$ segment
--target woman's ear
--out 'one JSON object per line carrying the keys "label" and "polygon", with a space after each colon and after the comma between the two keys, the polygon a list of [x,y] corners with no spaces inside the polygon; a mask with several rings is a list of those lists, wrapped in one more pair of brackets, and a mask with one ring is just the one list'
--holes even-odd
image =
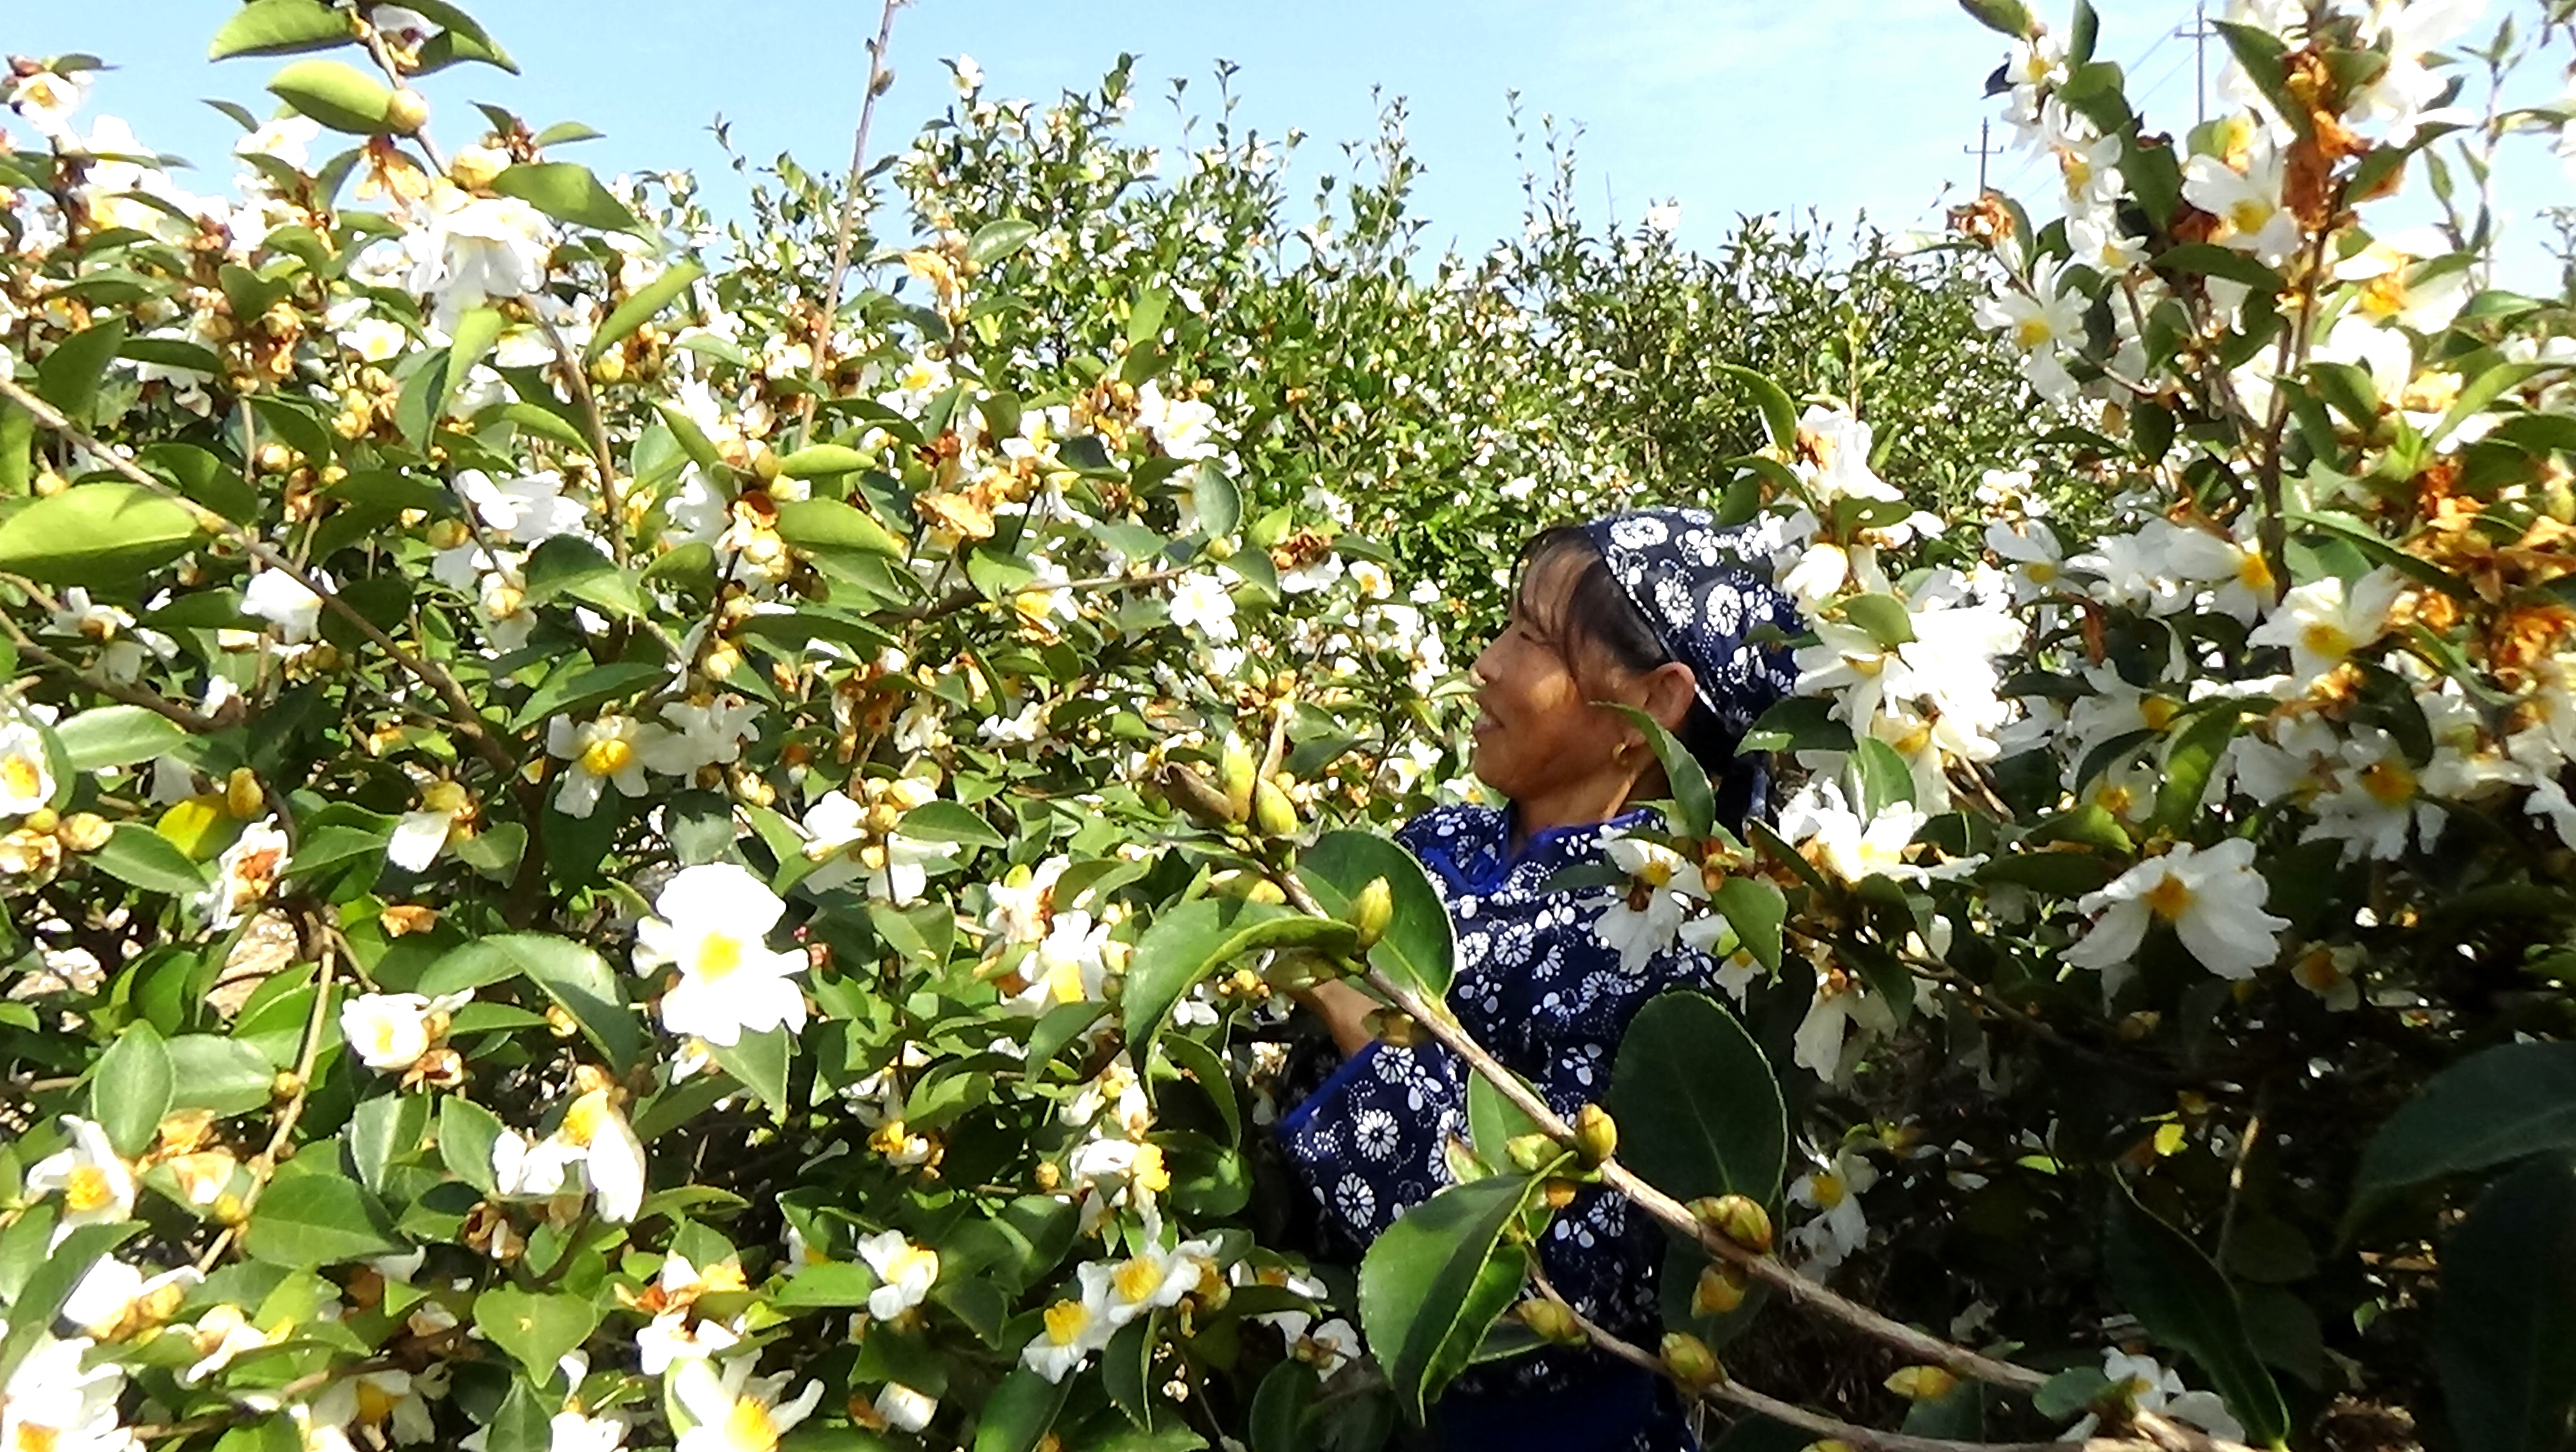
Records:
{"label": "woman's ear", "polygon": [[1643,694],[1640,706],[1669,732],[1679,730],[1696,698],[1696,677],[1690,666],[1677,662],[1665,662],[1642,678]]}

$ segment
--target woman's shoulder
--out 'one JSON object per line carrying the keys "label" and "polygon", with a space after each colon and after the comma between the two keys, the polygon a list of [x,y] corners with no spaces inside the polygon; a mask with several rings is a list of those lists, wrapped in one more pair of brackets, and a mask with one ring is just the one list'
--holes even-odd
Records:
{"label": "woman's shoulder", "polygon": [[1396,839],[1419,856],[1423,846],[1437,844],[1454,850],[1462,845],[1485,845],[1501,842],[1505,833],[1504,809],[1472,803],[1455,803],[1432,808],[1410,819],[1395,830]]}

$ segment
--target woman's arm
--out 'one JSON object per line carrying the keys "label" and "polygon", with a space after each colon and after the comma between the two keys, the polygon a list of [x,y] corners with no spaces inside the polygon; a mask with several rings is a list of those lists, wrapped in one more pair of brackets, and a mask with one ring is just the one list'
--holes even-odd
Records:
{"label": "woman's arm", "polygon": [[1366,1025],[1366,1016],[1380,1007],[1377,1002],[1346,982],[1328,981],[1315,984],[1297,994],[1298,1001],[1314,1011],[1323,1021],[1336,1047],[1345,1058],[1354,1056],[1375,1038]]}

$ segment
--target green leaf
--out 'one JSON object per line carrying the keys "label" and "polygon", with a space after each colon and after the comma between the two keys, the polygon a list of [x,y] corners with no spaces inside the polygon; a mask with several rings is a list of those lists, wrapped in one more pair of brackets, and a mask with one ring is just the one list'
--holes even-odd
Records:
{"label": "green leaf", "polygon": [[1892,650],[1915,639],[1910,616],[1903,602],[1891,595],[1882,593],[1864,593],[1849,597],[1841,602],[1841,607],[1850,623],[1868,633],[1883,649]]}
{"label": "green leaf", "polygon": [[854,554],[900,560],[907,554],[906,547],[866,512],[844,501],[818,498],[780,503],[775,529],[781,539],[794,548],[812,555]]}
{"label": "green leaf", "polygon": [[1715,905],[1733,928],[1740,942],[1767,971],[1778,973],[1783,955],[1783,929],[1786,913],[1786,897],[1778,886],[1765,879],[1741,876],[1728,876],[1714,892]]}
{"label": "green leaf", "polygon": [[862,1306],[882,1282],[865,1264],[843,1261],[828,1261],[808,1265],[784,1283],[774,1298],[774,1304],[793,1307],[822,1308]]}
{"label": "green leaf", "polygon": [[1192,986],[1246,954],[1265,948],[1306,947],[1326,952],[1352,952],[1356,934],[1348,924],[1314,918],[1284,908],[1233,898],[1204,898],[1184,903],[1158,915],[1136,944],[1120,1004],[1129,1052],[1143,1056],[1175,1005]]}
{"label": "green leaf", "polygon": [[1447,1188],[1405,1211],[1368,1249],[1359,1272],[1359,1302],[1365,1337],[1413,1421],[1420,1422],[1446,1382],[1463,1367],[1490,1327],[1517,1295],[1525,1272],[1524,1250],[1501,1240],[1505,1229],[1518,1221],[1535,1182],[1527,1177],[1500,1175]]}
{"label": "green leaf", "polygon": [[2444,1396],[2459,1446],[2487,1452],[2565,1452],[2576,1429],[2576,1162],[2554,1155],[2533,1161],[2489,1187],[2444,1248],[2434,1339]]}
{"label": "green leaf", "polygon": [[300,113],[330,129],[356,135],[382,134],[388,130],[386,114],[394,93],[379,80],[341,61],[310,60],[292,63],[272,77],[266,88]]}
{"label": "green leaf", "polygon": [[455,1177],[488,1195],[497,1188],[491,1151],[505,1129],[500,1120],[490,1110],[460,1096],[448,1095],[440,1101],[437,1119],[437,1141],[441,1161]]}
{"label": "green leaf", "polygon": [[518,67],[478,21],[451,0],[420,0],[408,7],[445,29],[422,44],[420,59],[424,74],[466,60],[481,61],[516,75]]}
{"label": "green leaf", "polygon": [[1858,790],[1857,812],[1865,821],[1897,805],[1912,805],[1914,800],[1914,781],[1912,769],[1893,747],[1875,737],[1865,737],[1856,742],[1852,755],[1855,784]]}
{"label": "green leaf", "polygon": [[175,1085],[174,1068],[161,1035],[148,1023],[139,1021],[127,1026],[99,1059],[89,1085],[90,1117],[98,1123],[121,1156],[138,1158],[156,1142],[158,1126],[171,1107]]}
{"label": "green leaf", "polygon": [[683,261],[666,268],[658,277],[620,303],[597,329],[585,350],[585,362],[597,359],[683,295],[706,273],[698,263]]}
{"label": "green leaf", "polygon": [[2033,1408],[2041,1415],[2052,1420],[2065,1420],[2080,1416],[2110,1393],[2111,1385],[2106,1374],[2097,1366],[2081,1365],[2052,1375],[2033,1395]]}
{"label": "green leaf", "polygon": [[1972,17],[1990,29],[2013,38],[2022,38],[2031,35],[2035,27],[2030,11],[2020,0],[1961,0],[1962,8]]}
{"label": "green leaf", "polygon": [[206,889],[205,870],[172,842],[138,822],[120,822],[112,828],[108,841],[87,857],[88,864],[120,880],[149,891],[183,899],[195,897]]}
{"label": "green leaf", "polygon": [[2215,1264],[2178,1231],[2142,1208],[2123,1181],[2114,1188],[2102,1244],[2108,1277],[2123,1307],[2135,1315],[2150,1335],[2191,1355],[2257,1445],[2274,1442],[2286,1435],[2289,1415],[2274,1381],[2252,1346],[2235,1293]]}
{"label": "green leaf", "polygon": [[1398,843],[1370,832],[1339,830],[1325,833],[1301,853],[1296,868],[1300,880],[1326,910],[1347,918],[1353,900],[1373,880],[1384,877],[1391,890],[1393,912],[1385,932],[1367,952],[1367,963],[1431,1003],[1444,1002],[1454,969],[1454,930],[1445,904],[1419,862]]}
{"label": "green leaf", "polygon": [[2152,262],[2159,270],[2215,276],[2251,287],[2261,293],[2277,293],[2287,285],[2282,276],[2247,253],[2213,243],[2184,243],[2156,255]]}
{"label": "green leaf", "polygon": [[622,661],[596,666],[586,664],[586,657],[575,656],[574,662],[546,677],[517,715],[517,725],[522,728],[558,715],[572,715],[609,701],[631,696],[668,678],[671,668],[661,664],[637,661]]}
{"label": "green leaf", "polygon": [[897,831],[904,836],[924,841],[959,843],[979,847],[999,849],[1006,845],[1005,840],[978,811],[961,803],[944,799],[935,799],[910,809],[898,821]]}
{"label": "green leaf", "polygon": [[1717,826],[1715,793],[1702,766],[1674,734],[1641,708],[1612,704],[1638,729],[1664,769],[1675,812],[1674,829],[1682,835],[1697,838],[1708,837]]}
{"label": "green leaf", "polygon": [[1682,1200],[1736,1192],[1766,1204],[1776,1203],[1785,1171],[1787,1147],[1786,1115],[1774,1069],[1734,1015],[1707,995],[1675,991],[1653,998],[1639,1011],[1619,1049],[1607,1104],[1620,1128],[1620,1159],[1658,1188]]}
{"label": "green leaf", "polygon": [[2196,817],[2210,777],[2242,723],[2240,713],[2231,705],[2208,710],[2191,722],[2180,734],[2166,756],[2151,830],[2179,831]]}
{"label": "green leaf", "polygon": [[365,1189],[382,1194],[386,1171],[396,1161],[418,1152],[429,1127],[430,1102],[425,1095],[397,1091],[362,1100],[352,1112],[346,1136],[351,1160]]}
{"label": "green leaf", "polygon": [[132,1223],[85,1225],[65,1232],[24,1282],[10,1306],[4,1334],[0,1334],[0,1384],[5,1384],[40,1337],[48,1333],[61,1307],[98,1260],[144,1227]]}
{"label": "green leaf", "polygon": [[1241,524],[1242,506],[1240,490],[1214,461],[1203,461],[1192,471],[1191,495],[1200,533],[1212,540],[1233,534]]}
{"label": "green leaf", "polygon": [[2439,1178],[2483,1170],[2534,1154],[2576,1150],[2576,1042],[2527,1042],[2494,1046],[2467,1057],[2434,1077],[2419,1094],[2382,1124],[2364,1151],[2346,1227],[2355,1226],[2387,1196]]}
{"label": "green leaf", "polygon": [[1714,370],[1745,385],[1759,411],[1771,446],[1786,452],[1794,446],[1798,414],[1794,403],[1786,391],[1764,373],[1736,364],[1718,363]]}
{"label": "green leaf", "polygon": [[555,1382],[560,1376],[558,1364],[566,1354],[582,1345],[598,1326],[599,1312],[588,1297],[559,1293],[536,1293],[501,1287],[484,1291],[474,1300],[473,1323],[496,1345],[509,1354],[539,1387]]}
{"label": "green leaf", "polygon": [[307,1269],[407,1250],[381,1204],[357,1183],[328,1172],[317,1171],[276,1180],[258,1202],[248,1225],[243,1247],[255,1259],[292,1268]]}
{"label": "green leaf", "polygon": [[215,1034],[184,1034],[169,1039],[164,1046],[174,1073],[173,1109],[202,1108],[222,1118],[247,1112],[269,1105],[276,1070],[254,1046]]}
{"label": "green leaf", "polygon": [[1100,1362],[1103,1385],[1111,1401],[1136,1427],[1151,1430],[1154,1405],[1151,1372],[1151,1362],[1160,1312],[1137,1318],[1118,1330],[1101,1350]]}
{"label": "green leaf", "polygon": [[457,321],[444,359],[438,364],[439,372],[429,411],[431,421],[445,418],[456,392],[483,357],[487,355],[507,328],[507,321],[498,309],[486,305],[467,310]]}
{"label": "green leaf", "polygon": [[635,577],[612,562],[596,545],[576,535],[564,534],[546,540],[531,551],[524,566],[528,599],[541,605],[566,596],[594,605],[614,615],[631,618],[645,614],[646,604]]}
{"label": "green leaf", "polygon": [[1014,1367],[980,1406],[972,1448],[974,1452],[1033,1452],[1053,1424],[1075,1384],[1072,1376],[1053,1384],[1024,1367]]}
{"label": "green leaf", "polygon": [[219,60],[245,55],[273,55],[323,50],[355,42],[348,13],[308,0],[252,0],[235,12],[218,32],[209,48],[208,59]]}
{"label": "green leaf", "polygon": [[164,715],[144,707],[120,704],[97,708],[66,719],[54,728],[71,770],[85,773],[152,760],[190,738],[187,732]]}
{"label": "green leaf", "polygon": [[643,1048],[643,1036],[635,1015],[623,999],[620,976],[594,951],[570,940],[538,934],[503,934],[469,943],[444,955],[423,975],[417,991],[434,996],[523,976],[541,988],[576,1020],[583,1032],[620,1073],[631,1068]]}
{"label": "green leaf", "polygon": [[1022,249],[1040,230],[1037,224],[1020,218],[1004,218],[986,224],[978,230],[968,244],[967,257],[970,266],[979,270],[989,269]]}
{"label": "green leaf", "polygon": [[503,170],[492,182],[492,190],[499,195],[518,198],[559,220],[604,231],[638,232],[641,226],[630,210],[602,185],[589,168],[575,163],[522,163]]}
{"label": "green leaf", "polygon": [[1293,1359],[1282,1362],[1264,1377],[1252,1400],[1247,1431],[1252,1452],[1311,1452],[1315,1439],[1307,1433],[1304,1423],[1307,1410],[1313,1405],[1319,1380],[1313,1367]]}
{"label": "green leaf", "polygon": [[1468,1114],[1471,1143],[1479,1156],[1498,1173],[1514,1173],[1508,1150],[1511,1140],[1542,1131],[1538,1122],[1519,1109],[1487,1076],[1479,1072],[1468,1077]]}
{"label": "green leaf", "polygon": [[35,501],[0,522],[0,572],[20,574],[47,584],[117,587],[188,552],[199,540],[194,516],[184,507],[138,485],[118,480],[80,484]]}
{"label": "green leaf", "polygon": [[109,363],[117,357],[127,338],[127,324],[118,317],[93,325],[63,340],[37,367],[36,392],[63,413],[74,425],[86,426],[92,422],[98,394]]}
{"label": "green leaf", "polygon": [[873,461],[870,456],[847,446],[826,443],[808,446],[783,456],[779,461],[779,471],[782,477],[803,480],[832,477],[871,468]]}
{"label": "green leaf", "polygon": [[792,1040],[782,1029],[744,1032],[733,1046],[707,1045],[710,1056],[735,1080],[758,1095],[772,1109],[783,1112],[791,1108],[787,1089]]}
{"label": "green leaf", "polygon": [[562,1399],[539,1394],[524,1377],[514,1377],[505,1396],[492,1416],[484,1446],[486,1452],[548,1452],[552,1445],[552,1409]]}

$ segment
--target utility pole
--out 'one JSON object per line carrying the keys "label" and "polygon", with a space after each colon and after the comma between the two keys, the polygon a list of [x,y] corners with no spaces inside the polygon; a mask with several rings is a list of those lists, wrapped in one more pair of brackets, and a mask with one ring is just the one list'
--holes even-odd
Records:
{"label": "utility pole", "polygon": [[2193,24],[2189,30],[2176,33],[2192,40],[2194,48],[2195,85],[2197,102],[2197,124],[2205,125],[2208,119],[2208,96],[2206,54],[2206,42],[2215,33],[2209,24],[2206,13],[2207,0],[2195,0]]}
{"label": "utility pole", "polygon": [[1973,154],[1978,159],[1977,192],[1981,197],[1988,191],[1988,160],[1998,152],[1989,144],[1991,118],[1981,118],[1978,143],[1973,147],[1961,147],[1962,154]]}

